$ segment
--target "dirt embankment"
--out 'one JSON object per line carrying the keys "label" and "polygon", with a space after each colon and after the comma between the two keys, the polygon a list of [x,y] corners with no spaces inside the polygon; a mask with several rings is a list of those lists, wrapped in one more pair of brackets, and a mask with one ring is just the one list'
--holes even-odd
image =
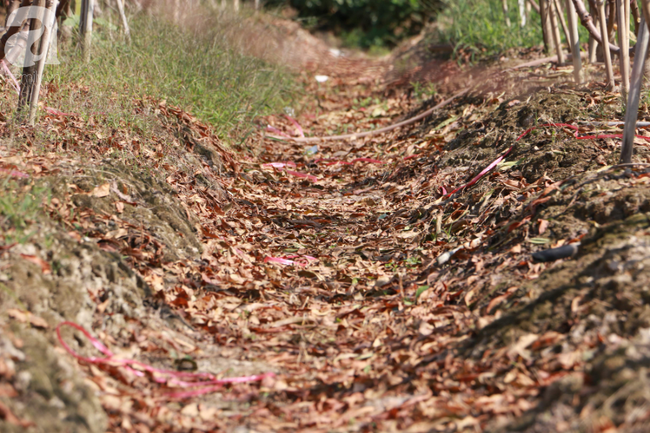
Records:
{"label": "dirt embankment", "polygon": [[[448,298],[446,303],[471,310],[475,325],[459,332],[471,337],[418,365],[416,374],[433,373],[444,355],[459,360],[455,374],[448,370],[440,375],[456,384],[451,395],[463,395],[476,404],[520,405],[509,414],[485,418],[487,431],[605,431],[610,427],[625,431],[644,431],[647,427],[646,349],[650,316],[648,305],[648,256],[650,197],[647,142],[638,140],[634,166],[618,168],[618,140],[575,139],[576,132],[562,126],[541,126],[517,142],[524,130],[548,123],[579,125],[577,136],[620,134],[620,130],[596,123],[618,119],[616,96],[601,93],[596,86],[557,85],[551,88],[507,93],[505,99],[469,98],[421,127],[420,137],[445,141],[446,154],[423,158],[420,169],[402,171],[407,179],[437,179],[440,185],[463,184],[463,177],[450,183],[447,176],[465,172],[465,182],[514,144],[507,161],[497,166],[497,171],[455,199],[441,201],[435,193],[413,212],[410,222],[431,218],[430,226],[442,216],[442,247],[437,255],[461,247],[443,267],[435,262],[421,275],[437,289],[420,295],[424,302]],[[580,240],[577,256],[551,264],[533,262],[532,252]],[[432,136],[431,127],[452,118],[457,121]],[[467,375],[470,370],[484,372],[468,382]],[[474,416],[482,411],[473,408],[467,412]]]}
{"label": "dirt embankment", "polygon": [[[47,116],[45,122],[49,127],[70,128],[63,142],[56,139],[43,143],[38,131],[22,131],[2,145],[0,160],[3,178],[2,221],[3,243],[0,260],[0,422],[3,431],[81,432],[104,432],[111,424],[105,411],[118,391],[96,378],[100,371],[94,367],[95,375],[80,374],[77,362],[64,352],[53,329],[63,321],[71,321],[114,342],[139,335],[128,324],[134,320],[150,330],[167,329],[158,345],[172,344],[170,351],[179,350],[172,339],[190,345],[186,337],[170,335],[178,328],[193,334],[188,323],[157,298],[153,288],[163,285],[163,264],[200,260],[202,250],[198,220],[184,200],[183,186],[175,188],[174,176],[192,175],[192,185],[198,185],[202,193],[225,204],[225,194],[217,178],[234,164],[209,129],[184,112],[162,103],[154,107],[158,119],[157,142],[140,142],[144,138],[129,139],[129,130],[106,132],[106,125],[90,128],[98,119],[70,119],[66,116]],[[81,333],[63,328],[63,338],[83,356],[97,355],[94,349]],[[38,142],[37,147],[23,153],[17,143],[24,139]],[[120,157],[115,149],[128,151],[134,159]],[[136,103],[135,112],[151,101]],[[219,364],[219,357],[214,357],[212,364]]]}

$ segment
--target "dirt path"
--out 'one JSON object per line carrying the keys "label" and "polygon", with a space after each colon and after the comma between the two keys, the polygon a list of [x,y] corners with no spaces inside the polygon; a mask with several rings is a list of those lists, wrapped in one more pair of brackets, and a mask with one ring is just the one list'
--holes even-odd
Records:
{"label": "dirt path", "polygon": [[[18,180],[17,191],[33,179],[51,186],[55,200],[48,205],[49,221],[34,240],[2,249],[3,294],[0,378],[1,426],[16,432],[35,421],[35,431],[385,431],[609,431],[641,431],[648,421],[646,371],[649,320],[647,298],[650,195],[646,165],[615,168],[617,143],[610,139],[580,140],[561,127],[542,127],[516,141],[527,128],[546,123],[581,125],[581,133],[596,129],[584,122],[619,119],[617,96],[605,93],[597,83],[578,88],[562,82],[565,71],[541,69],[496,78],[418,124],[373,138],[304,146],[256,134],[235,155],[223,149],[208,127],[181,110],[153,101],[139,101],[133,110],[158,113],[160,140],[141,154],[143,167],[121,166],[90,150],[94,167],[14,148],[3,150],[3,170],[18,170],[32,177]],[[382,89],[368,75],[358,82],[333,68],[325,84],[306,74],[308,95],[297,122],[308,136],[371,130],[420,112],[445,98],[442,94],[422,104],[398,88]],[[206,395],[178,398],[192,386],[161,385],[120,367],[76,361],[62,351],[52,329],[64,319],[83,325],[121,357],[141,360],[159,368],[197,370],[227,377],[274,373],[260,382],[228,385]],[[551,263],[534,262],[531,253],[581,241],[576,257]],[[469,181],[514,145],[506,159],[480,181],[450,198],[444,195]],[[98,354],[80,333],[65,329],[63,339],[85,357]],[[297,135],[297,125],[280,114],[264,121],[287,135]],[[55,128],[71,120],[51,115],[46,121]],[[647,163],[648,151],[640,145],[636,161]],[[90,127],[75,118],[77,131]],[[44,427],[48,415],[57,429]]]}
{"label": "dirt path", "polygon": [[[266,139],[250,145],[261,152],[242,164],[242,181],[227,185],[236,205],[212,222],[213,246],[203,251],[210,261],[201,274],[223,291],[216,304],[244,301],[234,312],[208,319],[233,339],[218,338],[243,351],[244,360],[263,362],[279,375],[261,386],[267,396],[252,399],[252,412],[241,420],[254,431],[303,430],[452,431],[503,430],[509,423],[519,430],[552,431],[569,426],[639,424],[633,415],[614,415],[598,400],[624,385],[590,381],[621,347],[642,345],[644,321],[635,319],[646,307],[632,304],[645,288],[643,267],[630,276],[629,294],[599,292],[621,278],[636,260],[646,260],[644,241],[629,240],[623,232],[645,237],[645,217],[617,222],[648,207],[643,170],[629,173],[601,168],[617,158],[612,142],[574,140],[559,128],[542,129],[527,137],[489,179],[440,205],[441,195],[465,183],[513,144],[526,127],[546,122],[579,123],[593,98],[609,98],[596,87],[577,89],[561,84],[555,89],[530,93],[522,89],[518,99],[488,89],[464,99],[414,128],[367,140],[318,144],[318,148]],[[383,113],[409,113],[411,101],[402,95],[386,99],[361,86],[335,80],[327,89],[314,85],[321,114],[304,113],[297,119],[310,136],[366,130],[391,122]],[[583,238],[580,259],[563,263],[534,263],[530,253]],[[585,185],[598,184],[597,190],[617,191],[599,207],[584,195]],[[296,126],[287,118],[268,119],[274,128],[297,135]],[[598,305],[621,296],[631,299],[626,307]],[[600,269],[612,260],[622,264],[612,275]],[[509,87],[507,80],[490,83],[497,90]],[[361,106],[366,97],[376,98],[377,105]],[[622,320],[630,325],[623,333],[615,324]],[[620,391],[623,404],[635,397]],[[616,237],[603,236],[610,231],[623,231]],[[645,374],[633,368],[626,374]]]}

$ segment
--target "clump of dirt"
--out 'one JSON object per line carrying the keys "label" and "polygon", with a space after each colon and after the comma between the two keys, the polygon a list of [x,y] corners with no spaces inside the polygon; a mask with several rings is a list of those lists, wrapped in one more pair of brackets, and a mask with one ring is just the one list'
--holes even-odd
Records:
{"label": "clump of dirt", "polygon": [[[80,176],[61,176],[51,179],[52,194],[62,202],[71,201],[78,211],[96,215],[111,215],[116,213],[116,203],[121,203],[120,218],[129,225],[147,230],[164,248],[161,261],[171,261],[200,255],[201,246],[197,238],[197,217],[185,209],[174,195],[175,191],[165,182],[148,173],[134,171],[132,167],[122,166],[104,166],[95,171],[87,170]],[[104,225],[100,223],[90,237],[105,237],[117,228],[115,222],[106,221]],[[103,197],[95,197],[92,192],[95,188],[108,184],[107,195]],[[69,185],[76,185],[79,189],[72,192]]]}
{"label": "clump of dirt", "polygon": [[[540,92],[527,93],[505,101],[486,117],[474,123],[463,133],[446,145],[451,151],[439,161],[442,166],[462,166],[475,161],[483,162],[496,157],[514,143],[524,130],[539,124],[552,123],[574,124],[583,119],[578,108],[580,97],[574,94]],[[532,183],[546,172],[553,172],[556,177],[563,178],[587,168],[593,163],[593,144],[579,140],[571,140],[569,136],[561,131],[534,131],[519,143],[509,158],[519,161],[517,166],[528,182]]]}
{"label": "clump of dirt", "polygon": [[[42,220],[37,234],[27,243],[15,246],[1,255],[0,325],[2,344],[0,350],[0,383],[11,399],[7,400],[1,397],[16,417],[25,422],[22,426],[3,422],[3,431],[24,431],[24,425],[33,424],[31,431],[50,432],[104,432],[107,425],[107,419],[94,389],[86,383],[75,362],[63,354],[52,330],[62,321],[73,321],[88,329],[92,328],[97,307],[92,298],[102,291],[108,300],[106,310],[111,312],[102,325],[106,328],[119,327],[126,317],[135,317],[143,313],[142,301],[146,293],[144,282],[126,266],[110,254],[102,251],[91,242],[78,243],[66,235],[59,232],[56,227]],[[32,257],[42,259],[45,266],[30,262]],[[82,353],[89,348],[82,349],[75,345]]]}
{"label": "clump of dirt", "polygon": [[[552,229],[566,237],[571,231],[572,238],[589,229],[590,220],[600,224],[611,220],[608,209],[597,209],[603,199],[592,200],[588,205],[594,208],[587,211],[573,209],[567,213],[566,205],[580,206],[573,195],[566,200],[566,188],[585,172],[594,172],[607,164],[615,164],[618,159],[615,142],[608,138],[602,141],[579,139],[583,134],[593,135],[598,132],[580,132],[576,138],[576,131],[561,125],[569,125],[593,129],[590,125],[595,118],[605,113],[613,114],[614,107],[590,108],[590,100],[606,98],[588,89],[572,89],[565,84],[552,89],[534,89],[519,95],[513,93],[505,100],[489,96],[464,98],[457,106],[446,109],[418,128],[420,136],[433,143],[446,142],[441,153],[425,153],[431,163],[424,167],[426,173],[464,173],[464,177],[456,180],[457,185],[471,180],[492,161],[512,148],[507,158],[510,163],[498,169],[499,182],[513,182],[530,187],[543,179],[547,182],[569,180],[561,188],[562,193],[551,197],[539,209],[556,207],[556,214],[548,213],[539,216],[550,220]],[[639,209],[645,209],[645,192],[619,191],[617,204],[608,208],[624,217]],[[459,195],[469,203],[479,198],[494,196],[494,183],[481,182],[471,188],[471,197],[460,191]],[[496,213],[494,221],[499,225],[519,215],[513,210],[520,205],[515,201],[512,212],[507,206]],[[506,244],[521,232],[511,234],[503,233],[492,237],[492,244]],[[643,160],[650,153],[645,146],[637,146],[637,158]],[[476,216],[475,212],[484,211],[484,206],[471,206],[472,210],[465,218]],[[532,201],[526,193],[518,200],[530,205]],[[447,189],[452,188],[452,182],[442,180]],[[568,223],[557,224],[556,217]],[[542,126],[553,123],[558,126]],[[571,228],[566,231],[559,226]],[[633,199],[628,194],[637,194]],[[528,133],[519,139],[529,129]]]}
{"label": "clump of dirt", "polygon": [[[549,426],[562,422],[574,422],[579,430],[594,428],[603,416],[620,428],[630,431],[646,424],[643,417],[638,417],[632,409],[648,399],[642,384],[646,373],[641,366],[648,361],[646,350],[650,320],[650,293],[647,283],[650,246],[650,219],[648,214],[638,214],[621,221],[611,223],[583,242],[579,256],[554,268],[520,290],[512,308],[505,308],[503,316],[482,330],[466,349],[472,358],[479,359],[492,347],[511,347],[528,335],[548,336],[549,342],[545,345],[533,346],[525,363],[528,370],[549,371],[564,363],[576,370],[584,371],[584,375],[567,375],[565,380],[546,389],[539,406],[531,413],[506,429],[503,425],[493,431],[517,431],[538,432],[546,419]],[[627,407],[625,411],[616,411],[613,407]],[[573,384],[565,389],[563,384]]]}

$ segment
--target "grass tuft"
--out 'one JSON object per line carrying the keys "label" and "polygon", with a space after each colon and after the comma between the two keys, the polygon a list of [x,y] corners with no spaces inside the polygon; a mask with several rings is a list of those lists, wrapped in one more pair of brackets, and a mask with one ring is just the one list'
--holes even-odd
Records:
{"label": "grass tuft", "polygon": [[133,111],[133,101],[148,97],[166,100],[169,104],[182,107],[213,126],[220,137],[225,138],[231,133],[242,133],[249,129],[256,117],[279,111],[283,107],[292,103],[298,89],[292,76],[281,67],[271,65],[232,48],[229,39],[234,32],[245,29],[241,22],[212,11],[197,28],[182,28],[161,17],[142,15],[134,17],[131,22],[133,42],[129,45],[109,28],[101,29],[94,34],[92,61],[87,65],[81,59],[80,53],[72,45],[62,46],[59,55],[61,65],[47,67],[44,81],[48,93],[57,93],[46,102],[64,112],[75,112],[87,118],[98,115],[115,128],[124,127],[125,121],[141,132],[151,131],[151,126]]}
{"label": "grass tuft", "polygon": [[[511,48],[540,46],[543,42],[541,26],[541,17],[533,10],[528,14],[526,27],[521,28],[517,0],[508,0],[511,27],[506,27],[501,0],[447,0],[445,8],[438,16],[436,30],[432,36],[444,43],[451,43],[455,46],[473,52],[474,57],[486,57],[498,55]],[[580,25],[580,35],[582,43],[588,41],[588,32]],[[561,34],[562,40],[566,43],[565,36]]]}
{"label": "grass tuft", "polygon": [[18,182],[14,181],[9,178],[5,178],[0,181],[0,190],[4,192],[0,197],[0,231],[4,240],[4,244],[8,244],[17,243],[22,244],[28,241],[35,232],[29,230],[33,222],[37,220],[42,211],[42,204],[49,201],[51,196],[49,189],[43,186],[23,186]]}

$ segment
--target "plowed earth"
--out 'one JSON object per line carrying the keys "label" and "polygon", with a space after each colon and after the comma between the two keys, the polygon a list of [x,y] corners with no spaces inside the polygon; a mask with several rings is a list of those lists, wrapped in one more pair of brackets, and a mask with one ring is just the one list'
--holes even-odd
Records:
{"label": "plowed earth", "polygon": [[[580,126],[580,135],[607,129],[592,122],[621,120],[620,98],[595,82],[577,87],[564,81],[568,71],[542,67],[512,74],[473,73],[477,88],[415,125],[363,140],[301,144],[267,137],[263,129],[236,151],[226,150],[206,126],[186,112],[157,101],[135,101],[134,113],[148,113],[158,122],[157,133],[147,138],[103,125],[101,119],[47,114],[36,130],[5,125],[0,172],[8,195],[41,197],[42,214],[26,219],[28,238],[16,242],[20,233],[4,211],[4,242],[0,250],[0,426],[2,431],[157,432],[204,431],[374,431],[441,432],[520,431],[648,431],[650,406],[647,365],[650,361],[650,172],[648,148],[639,140],[634,166],[617,167],[617,139],[576,139],[571,129],[543,126],[516,141],[526,129],[551,122]],[[352,75],[330,71],[330,81],[320,84],[304,73],[307,93],[296,120],[308,136],[371,130],[425,110],[449,95],[438,95],[421,105],[402,87],[383,88],[381,77],[356,83]],[[169,395],[180,387],[159,384],[117,365],[80,363],[62,350],[53,330],[63,319],[79,323],[121,357],[140,360],[160,368],[196,369],[225,377],[274,372],[260,382],[228,385],[205,395],[180,398]],[[548,263],[533,262],[533,252],[579,242],[575,257]],[[84,357],[99,354],[82,334],[65,328],[63,340]],[[479,182],[449,197],[442,196],[468,182],[513,145],[513,151]],[[280,113],[263,121],[290,136],[297,136],[297,126]],[[138,160],[106,156],[116,146]],[[467,75],[452,79],[458,88]]]}

